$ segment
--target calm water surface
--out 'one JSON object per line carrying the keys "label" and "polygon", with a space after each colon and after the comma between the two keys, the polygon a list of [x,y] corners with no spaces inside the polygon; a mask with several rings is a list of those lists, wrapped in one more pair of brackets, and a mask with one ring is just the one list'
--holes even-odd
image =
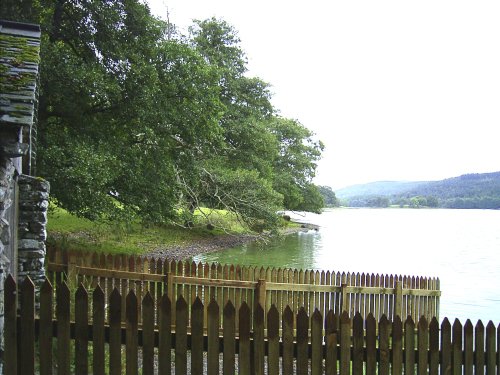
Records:
{"label": "calm water surface", "polygon": [[497,325],[500,321],[500,211],[485,210],[407,209],[333,209],[319,215],[309,214],[301,216],[295,213],[294,218],[320,225],[320,230],[298,233],[286,237],[282,240],[265,245],[252,244],[196,257],[196,261],[326,270],[335,271],[399,274],[417,276],[440,277],[442,293],[440,317],[459,318],[463,323],[470,318],[474,324],[480,318],[485,324],[490,319]]}

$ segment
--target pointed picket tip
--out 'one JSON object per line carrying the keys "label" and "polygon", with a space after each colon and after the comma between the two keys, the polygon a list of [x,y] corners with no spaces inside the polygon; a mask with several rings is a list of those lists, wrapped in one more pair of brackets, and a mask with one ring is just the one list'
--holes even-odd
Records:
{"label": "pointed picket tip", "polygon": [[112,291],[109,297],[110,298],[110,302],[121,298],[121,295],[117,288],[115,287]]}
{"label": "pointed picket tip", "polygon": [[229,317],[234,315],[235,313],[235,308],[231,300],[228,300],[228,301],[224,307],[223,312],[224,317]]}
{"label": "pointed picket tip", "polygon": [[250,312],[250,310],[248,304],[244,301],[243,301],[240,307],[239,312],[241,314],[249,314]]}
{"label": "pointed picket tip", "polygon": [[293,321],[293,312],[289,305],[287,305],[283,313],[283,318],[292,319]]}
{"label": "pointed picket tip", "polygon": [[322,316],[320,311],[316,308],[315,309],[312,315],[312,319],[315,321],[317,321],[321,322],[323,317]]}
{"label": "pointed picket tip", "polygon": [[148,290],[143,298],[142,303],[143,306],[152,307],[154,305],[154,301],[149,291]]}
{"label": "pointed picket tip", "polygon": [[94,289],[93,294],[93,298],[104,298],[104,292],[100,285],[97,285]]}
{"label": "pointed picket tip", "polygon": [[197,309],[202,310],[204,306],[199,296],[196,296],[195,300],[192,305],[192,309]]}
{"label": "pointed picket tip", "polygon": [[44,294],[47,294],[52,293],[53,289],[52,285],[47,277],[45,279],[40,289],[40,292]]}
{"label": "pointed picket tip", "polygon": [[274,305],[276,304],[272,304],[268,312],[268,317],[271,316],[278,316],[279,318],[279,312],[276,306]]}
{"label": "pointed picket tip", "polygon": [[264,311],[260,304],[257,304],[254,311],[254,323],[256,324],[260,324],[264,322]]}
{"label": "pointed picket tip", "polygon": [[422,315],[419,320],[418,325],[421,326],[428,326],[428,322],[425,316],[423,315]]}
{"label": "pointed picket tip", "polygon": [[11,288],[11,289],[16,287],[16,282],[11,274],[8,274],[8,275],[4,283],[4,285],[7,289],[7,287]]}
{"label": "pointed picket tip", "polygon": [[439,328],[439,323],[436,317],[433,317],[431,320],[430,324],[428,325],[431,327],[435,326]]}
{"label": "pointed picket tip", "polygon": [[488,330],[495,329],[495,325],[494,325],[493,321],[490,320],[487,325],[486,328]]}
{"label": "pointed picket tip", "polygon": [[212,299],[209,304],[207,308],[208,313],[209,312],[216,313],[218,314],[219,310],[219,306],[216,301],[215,299]]}
{"label": "pointed picket tip", "polygon": [[163,294],[160,300],[160,308],[164,311],[170,311],[171,309],[171,301],[167,294]]}
{"label": "pointed picket tip", "polygon": [[454,321],[453,326],[454,330],[456,328],[462,328],[462,325],[459,319],[457,317]]}
{"label": "pointed picket tip", "polygon": [[183,296],[181,295],[180,295],[177,300],[176,303],[176,308],[177,310],[182,309],[186,309],[187,307],[187,303]]}
{"label": "pointed picket tip", "polygon": [[84,283],[80,283],[75,294],[75,295],[77,298],[81,298],[87,296],[87,291],[83,284]]}
{"label": "pointed picket tip", "polygon": [[406,321],[405,320],[405,325],[414,325],[415,323],[411,315],[408,315]]}
{"label": "pointed picket tip", "polygon": [[473,325],[470,319],[467,319],[464,325],[464,329],[472,329],[473,327]]}
{"label": "pointed picket tip", "polygon": [[380,319],[379,322],[379,324],[388,324],[389,322],[389,321],[386,315],[384,314],[383,314]]}
{"label": "pointed picket tip", "polygon": [[475,327],[477,329],[475,330],[480,329],[484,330],[484,324],[483,324],[481,319],[479,319]]}
{"label": "pointed picket tip", "polygon": [[350,321],[349,315],[347,311],[343,311],[340,317],[341,323],[349,323]]}
{"label": "pointed picket tip", "polygon": [[65,282],[67,281],[63,281],[58,287],[57,289],[58,293],[62,294],[66,294],[69,295],[70,291],[67,283]]}
{"label": "pointed picket tip", "polygon": [[134,290],[129,290],[129,291],[126,297],[126,302],[128,305],[129,301],[132,302],[137,303],[137,298],[135,294]]}
{"label": "pointed picket tip", "polygon": [[445,317],[442,322],[441,324],[441,328],[442,327],[446,325],[451,327],[451,324],[448,318],[446,317]]}
{"label": "pointed picket tip", "polygon": [[22,290],[33,288],[34,288],[34,284],[29,276],[26,276],[24,280],[23,279],[22,287],[21,285]]}

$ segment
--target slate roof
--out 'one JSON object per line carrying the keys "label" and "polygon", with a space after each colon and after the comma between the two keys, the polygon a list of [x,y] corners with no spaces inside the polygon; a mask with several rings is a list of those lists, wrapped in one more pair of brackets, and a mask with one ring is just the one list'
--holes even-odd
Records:
{"label": "slate roof", "polygon": [[36,121],[37,95],[37,86],[40,56],[40,27],[37,25],[0,20],[0,127],[12,125],[32,128]]}

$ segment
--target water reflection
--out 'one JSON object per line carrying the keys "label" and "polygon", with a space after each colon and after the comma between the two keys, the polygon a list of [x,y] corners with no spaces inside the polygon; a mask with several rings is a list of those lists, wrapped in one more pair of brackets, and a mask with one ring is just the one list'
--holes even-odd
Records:
{"label": "water reflection", "polygon": [[271,267],[314,269],[347,272],[360,272],[386,274],[414,275],[440,278],[442,294],[440,316],[444,317],[487,321],[491,319],[497,324],[500,320],[500,283],[497,278],[500,273],[500,259],[497,254],[500,247],[500,211],[478,210],[463,210],[342,209],[325,212],[321,215],[308,215],[299,219],[321,225],[319,232],[312,231],[296,233],[265,245],[259,244],[248,244],[238,248],[196,257],[196,261],[203,261]]}

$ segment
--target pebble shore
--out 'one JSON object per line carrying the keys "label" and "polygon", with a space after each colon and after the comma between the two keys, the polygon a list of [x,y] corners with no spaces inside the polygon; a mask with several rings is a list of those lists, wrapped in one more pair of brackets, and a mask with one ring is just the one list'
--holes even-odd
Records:
{"label": "pebble shore", "polygon": [[[159,247],[150,251],[145,254],[147,256],[164,259],[167,258],[171,260],[184,260],[195,256],[201,254],[218,251],[239,246],[243,244],[265,238],[265,236],[254,234],[242,234],[240,235],[220,235],[202,239],[189,244],[179,246]],[[307,230],[314,229],[309,225],[301,227],[288,228],[280,233],[284,235],[303,230]]]}

